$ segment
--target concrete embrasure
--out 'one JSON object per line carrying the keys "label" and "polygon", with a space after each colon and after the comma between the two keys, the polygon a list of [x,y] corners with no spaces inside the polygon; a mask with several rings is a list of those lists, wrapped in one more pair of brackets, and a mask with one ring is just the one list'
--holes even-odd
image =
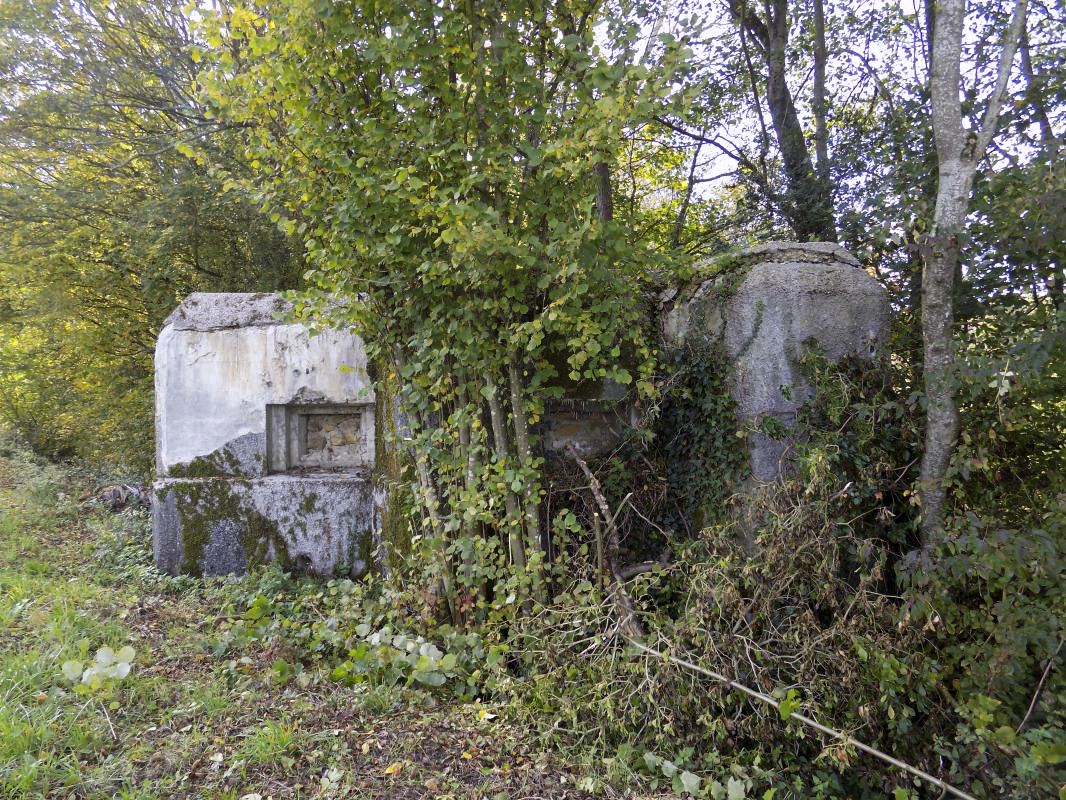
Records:
{"label": "concrete embrasure", "polygon": [[622,444],[625,432],[636,423],[635,411],[626,386],[613,381],[604,380],[586,397],[567,397],[549,401],[543,418],[538,428],[541,446],[545,453],[569,459],[567,448],[571,446],[583,458],[601,457],[612,453]]}
{"label": "concrete embrasure", "polygon": [[[287,306],[278,295],[195,293],[172,313],[157,340],[155,365],[157,473],[201,477],[212,475],[259,477],[266,473],[267,406],[300,403],[371,404],[376,400],[368,374],[363,342],[348,331],[327,330],[312,336],[303,324],[286,323],[279,318]],[[232,319],[226,318],[226,309],[232,310]]]}
{"label": "concrete embrasure", "polygon": [[[740,424],[753,427],[771,417],[792,431],[799,408],[810,398],[811,388],[799,365],[800,356],[812,346],[833,362],[849,354],[873,358],[889,333],[890,309],[881,286],[860,267],[859,262],[838,244],[774,242],[731,255],[725,267],[720,263],[706,265],[713,276],[679,290],[667,292],[661,298],[664,339],[677,347],[695,336],[720,347],[730,368],[729,383]],[[792,436],[776,439],[756,431],[748,437],[752,477],[760,481],[778,480],[787,469],[787,452]]]}

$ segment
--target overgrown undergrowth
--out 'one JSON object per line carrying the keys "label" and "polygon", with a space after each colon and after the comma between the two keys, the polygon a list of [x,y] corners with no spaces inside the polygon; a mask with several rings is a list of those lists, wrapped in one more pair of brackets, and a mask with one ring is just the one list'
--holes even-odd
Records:
{"label": "overgrown undergrowth", "polygon": [[[508,723],[496,707],[475,701],[448,703],[444,694],[429,692],[447,668],[418,674],[398,664],[369,671],[364,682],[329,674],[343,663],[332,646],[307,631],[348,630],[352,620],[373,619],[360,612],[363,590],[349,585],[297,582],[271,570],[239,580],[208,582],[160,575],[151,563],[147,514],[138,508],[115,513],[92,500],[78,501],[88,487],[67,471],[35,459],[5,440],[0,448],[0,798],[243,798],[586,797],[578,783],[595,784],[588,765],[569,764],[538,746],[525,729]],[[101,647],[116,652],[128,645],[134,653],[129,674],[80,693],[62,671],[66,662],[93,665]],[[321,642],[321,659],[303,649],[310,638]],[[343,613],[344,626],[324,615]]]}
{"label": "overgrown undergrowth", "polygon": [[[601,490],[631,518],[611,549],[659,557],[628,573],[608,569],[594,542],[613,539],[592,517],[604,497],[581,500],[585,478],[552,489],[566,536],[547,575],[556,589],[551,600],[458,629],[444,623],[439,598],[417,570],[364,582],[295,580],[272,568],[238,580],[207,582],[162,576],[150,565],[144,512],[111,513],[74,500],[69,476],[11,450],[0,472],[4,658],[1,785],[11,793],[155,796],[563,796],[568,792],[630,797],[659,792],[730,800],[799,798],[934,798],[941,791],[797,723],[798,711],[903,759],[979,798],[1066,797],[1066,685],[1058,662],[1063,640],[1066,514],[1054,504],[1005,522],[971,513],[957,513],[941,544],[917,551],[906,469],[898,466],[914,440],[910,402],[885,395],[890,382],[873,374],[846,374],[811,357],[819,404],[804,411],[809,436],[795,445],[794,469],[786,482],[736,495],[734,508],[697,534],[644,519],[663,503],[654,460],[643,475],[615,459],[600,464]],[[128,645],[138,653],[130,677],[80,695],[61,674],[66,660],[89,661],[97,647]],[[638,617],[645,642],[778,699],[778,709],[746,698],[714,679],[632,647],[628,613]]]}

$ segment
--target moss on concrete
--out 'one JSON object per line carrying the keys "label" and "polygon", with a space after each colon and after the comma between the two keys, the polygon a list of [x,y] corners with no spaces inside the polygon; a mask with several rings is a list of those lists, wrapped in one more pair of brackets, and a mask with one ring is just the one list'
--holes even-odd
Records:
{"label": "moss on concrete", "polygon": [[295,567],[287,542],[281,533],[277,523],[263,516],[253,509],[247,509],[243,512],[246,523],[241,539],[248,567],[259,566],[269,562],[277,563],[283,570],[292,571]]}
{"label": "moss on concrete", "polygon": [[203,576],[205,551],[215,535],[219,524],[228,520],[236,523],[239,531],[238,538],[247,568],[274,561],[286,569],[291,568],[288,546],[277,524],[243,503],[233,489],[235,485],[247,486],[249,482],[236,479],[192,479],[168,486],[161,494],[175,492],[175,506],[179,519],[182,556],[179,568],[180,573]]}
{"label": "moss on concrete", "polygon": [[234,474],[239,470],[240,463],[236,455],[223,447],[205,456],[199,456],[188,462],[170,467],[168,471],[170,477],[192,479],[222,477]]}

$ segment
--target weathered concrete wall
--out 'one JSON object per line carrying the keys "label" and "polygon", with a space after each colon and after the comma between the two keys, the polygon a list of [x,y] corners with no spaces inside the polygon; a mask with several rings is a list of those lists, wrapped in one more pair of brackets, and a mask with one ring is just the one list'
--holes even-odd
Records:
{"label": "weathered concrete wall", "polygon": [[[811,389],[797,362],[807,347],[814,344],[831,362],[850,354],[873,356],[889,332],[890,310],[881,286],[863,270],[856,259],[836,244],[777,242],[755,247],[730,258],[727,266],[713,277],[682,290],[672,290],[663,296],[662,320],[665,340],[677,347],[695,336],[720,347],[730,367],[729,383],[740,424],[756,424],[770,416],[792,429],[799,408],[810,398]],[[787,451],[792,437],[778,440],[756,432],[748,438],[752,477],[761,481],[777,480],[787,468]]]}
{"label": "weathered concrete wall", "polygon": [[303,325],[283,323],[279,317],[287,308],[278,294],[190,294],[168,319],[158,339],[156,353],[156,420],[158,480],[154,488],[153,531],[156,562],[164,571],[215,574],[242,572],[252,564],[276,559],[290,569],[320,575],[343,572],[356,576],[368,570],[380,547],[381,499],[374,487],[375,401],[362,340],[348,332],[327,330],[312,336]]}
{"label": "weathered concrete wall", "polygon": [[155,367],[157,470],[161,476],[206,466],[202,459],[215,459],[223,472],[255,477],[265,474],[266,408],[268,404],[315,403],[353,404],[374,402],[362,341],[350,333],[327,330],[311,337],[304,325],[280,323],[277,318],[285,309],[285,304],[277,294],[193,293],[170,315],[157,341]]}

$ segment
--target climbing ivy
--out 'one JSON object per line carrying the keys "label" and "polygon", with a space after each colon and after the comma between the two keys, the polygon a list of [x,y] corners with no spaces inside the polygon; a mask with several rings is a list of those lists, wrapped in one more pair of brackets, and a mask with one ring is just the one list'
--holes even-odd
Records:
{"label": "climbing ivy", "polygon": [[727,508],[727,500],[736,489],[736,483],[746,464],[746,447],[735,414],[735,406],[727,386],[727,365],[718,345],[713,341],[693,339],[670,353],[663,361],[668,369],[657,436],[658,446],[666,470],[668,495],[674,502],[665,509],[665,521],[677,528],[694,533],[720,519]]}

